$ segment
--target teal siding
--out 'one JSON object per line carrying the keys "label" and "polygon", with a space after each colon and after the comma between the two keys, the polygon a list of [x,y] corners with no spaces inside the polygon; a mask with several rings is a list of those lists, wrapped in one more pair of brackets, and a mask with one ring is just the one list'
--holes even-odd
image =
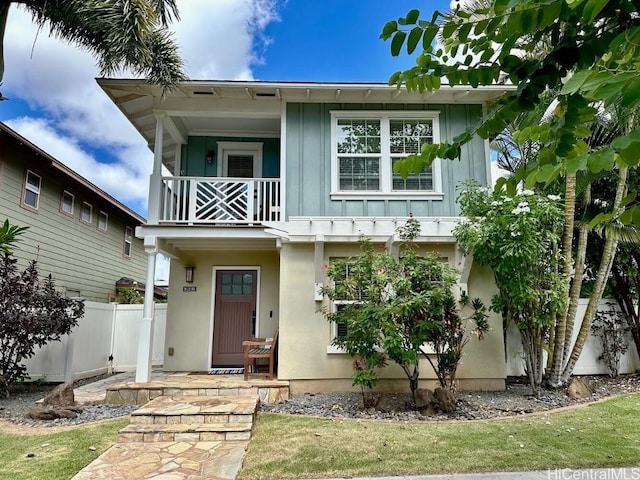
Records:
{"label": "teal siding", "polygon": [[[195,176],[199,177],[208,176],[217,176],[218,161],[217,154],[218,147],[217,142],[221,141],[244,142],[263,142],[263,161],[261,177],[266,178],[278,178],[280,169],[280,139],[274,138],[226,137],[194,136],[189,136],[187,144],[182,146],[181,155],[181,175],[186,176]],[[212,151],[216,152],[214,161],[210,165],[206,160],[207,151]]]}
{"label": "teal siding", "polygon": [[422,110],[439,111],[441,141],[449,140],[478,122],[482,114],[482,105],[463,105],[419,104],[401,105],[323,104],[302,103],[287,105],[286,176],[287,216],[406,216],[410,212],[417,216],[455,216],[460,213],[456,203],[456,186],[463,180],[474,179],[486,184],[490,174],[487,170],[484,141],[478,137],[463,148],[461,160],[441,162],[443,199],[363,199],[331,200],[331,110],[387,110],[392,111],[405,110],[409,111]]}

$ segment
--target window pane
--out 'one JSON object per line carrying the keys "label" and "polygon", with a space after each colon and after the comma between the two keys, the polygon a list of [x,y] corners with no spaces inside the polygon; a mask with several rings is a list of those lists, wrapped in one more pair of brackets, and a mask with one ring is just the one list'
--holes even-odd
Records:
{"label": "window pane", "polygon": [[242,282],[242,275],[240,274],[234,274],[233,277],[233,283],[236,284],[241,284]]}
{"label": "window pane", "polygon": [[84,203],[83,202],[81,213],[81,219],[85,222],[91,222],[92,210],[92,209],[91,205]]}
{"label": "window pane", "polygon": [[106,213],[102,212],[100,212],[98,218],[98,228],[101,230],[107,230],[108,217]]}
{"label": "window pane", "polygon": [[248,295],[252,294],[252,285],[248,284],[244,284],[242,287],[242,293],[246,295]]}
{"label": "window pane", "polygon": [[223,284],[221,288],[221,293],[224,294],[231,294],[231,285],[229,284]]}
{"label": "window pane", "polygon": [[390,120],[390,149],[392,154],[409,154],[421,152],[422,146],[433,142],[433,129],[432,122],[427,120],[399,120]]}
{"label": "window pane", "polygon": [[37,208],[38,204],[38,194],[26,188],[25,192],[24,203],[29,206],[35,208]]}
{"label": "window pane", "polygon": [[32,187],[37,191],[35,192],[39,192],[40,186],[40,177],[39,177],[31,172],[27,172],[27,185],[28,187]]}
{"label": "window pane", "polygon": [[63,194],[62,205],[62,211],[69,214],[73,213],[73,202],[74,198],[73,195],[69,194],[68,192],[64,192]]}
{"label": "window pane", "polygon": [[232,293],[236,295],[239,294],[241,294],[241,285],[235,284],[233,284],[232,287]]}
{"label": "window pane", "polygon": [[248,284],[249,284],[253,283],[253,275],[249,274],[245,274],[243,277],[243,283]]}
{"label": "window pane", "polygon": [[223,284],[230,284],[232,281],[232,276],[229,274],[223,274],[222,276],[222,280]]}
{"label": "window pane", "polygon": [[[392,188],[394,191],[401,190],[428,191],[434,191],[432,168],[423,165],[421,173],[417,175],[412,173],[411,172],[405,181],[400,174],[393,173]],[[392,161],[392,168],[394,167],[396,162],[400,160],[400,158],[394,158]]]}
{"label": "window pane", "polygon": [[337,149],[338,153],[380,153],[380,120],[359,120],[337,119]]}
{"label": "window pane", "polygon": [[339,188],[346,191],[355,190],[376,191],[380,189],[380,158],[375,158],[344,157],[339,159]]}

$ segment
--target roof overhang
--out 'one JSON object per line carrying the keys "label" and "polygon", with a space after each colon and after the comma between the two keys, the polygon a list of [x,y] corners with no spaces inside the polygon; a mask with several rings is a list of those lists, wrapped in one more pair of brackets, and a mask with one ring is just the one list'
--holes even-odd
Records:
{"label": "roof overhang", "polygon": [[153,150],[156,133],[156,123],[159,116],[164,118],[163,163],[173,172],[177,151],[190,135],[213,136],[230,136],[279,137],[283,104],[288,103],[394,104],[485,104],[499,98],[514,88],[510,85],[499,85],[473,88],[466,86],[445,86],[430,92],[411,92],[381,83],[323,83],[191,80],[183,82],[174,90],[164,96],[161,87],[136,79],[116,79],[98,78],[98,84],[147,141],[149,148]]}

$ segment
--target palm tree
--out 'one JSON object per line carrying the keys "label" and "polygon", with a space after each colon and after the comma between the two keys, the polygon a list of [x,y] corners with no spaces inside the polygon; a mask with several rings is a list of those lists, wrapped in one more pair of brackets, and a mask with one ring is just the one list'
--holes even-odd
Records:
{"label": "palm tree", "polygon": [[[159,84],[167,92],[187,77],[183,71],[183,63],[178,53],[178,47],[167,28],[172,21],[179,18],[175,0],[0,0],[0,85],[4,75],[4,63],[3,54],[4,36],[9,10],[12,4],[18,4],[31,13],[34,23],[40,28],[49,27],[53,36],[74,43],[89,51],[97,60],[101,75],[110,76],[122,69],[131,69],[134,74],[145,77],[150,83]],[[0,100],[4,99],[0,93]]]}

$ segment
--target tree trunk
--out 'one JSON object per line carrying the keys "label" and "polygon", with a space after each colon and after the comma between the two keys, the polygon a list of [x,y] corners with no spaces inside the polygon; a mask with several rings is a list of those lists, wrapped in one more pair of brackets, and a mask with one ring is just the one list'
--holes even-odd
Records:
{"label": "tree trunk", "polygon": [[11,2],[6,0],[0,0],[0,84],[1,86],[4,75],[4,37],[6,29],[6,22],[8,17],[8,13]]}
{"label": "tree trunk", "polygon": [[[579,333],[572,351],[561,377],[561,382],[566,383],[572,374],[573,370],[590,332],[591,324],[597,311],[597,306],[602,297],[615,257],[618,241],[615,235],[607,235],[605,232],[606,238],[602,256],[595,282],[592,290]],[[614,219],[620,215],[620,204],[625,194],[627,181],[628,167],[620,167],[619,175],[614,203],[612,207],[614,214]]]}
{"label": "tree trunk", "polygon": [[[572,246],[575,217],[576,191],[576,173],[567,173],[566,177],[565,194],[564,219],[564,227],[562,243],[563,265],[563,276],[567,282],[570,282],[572,263]],[[552,387],[556,388],[565,362],[564,350],[564,346],[567,341],[567,332],[570,331],[567,327],[568,317],[568,312],[566,308],[556,316],[556,322],[553,336],[552,353],[552,362],[548,380],[548,384]]]}

